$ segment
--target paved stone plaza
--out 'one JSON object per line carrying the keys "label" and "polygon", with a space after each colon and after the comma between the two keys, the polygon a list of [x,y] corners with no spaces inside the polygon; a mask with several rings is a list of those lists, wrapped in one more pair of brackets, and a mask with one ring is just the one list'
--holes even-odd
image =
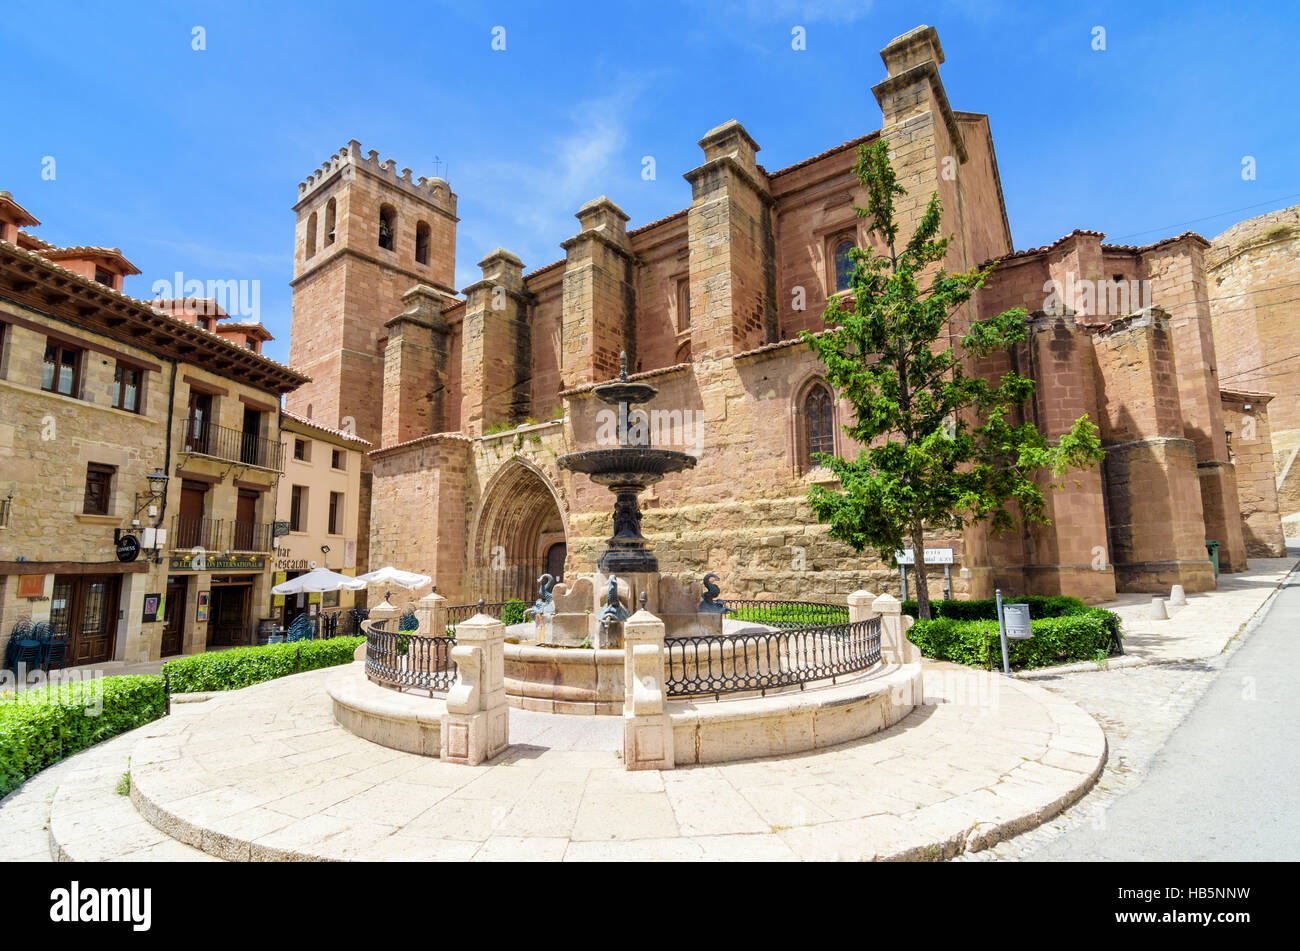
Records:
{"label": "paved stone plaza", "polygon": [[[626,773],[619,759],[620,719],[552,716],[511,711],[512,747],[488,767],[463,767],[379,747],[344,732],[332,720],[326,686],[355,673],[346,667],[298,675],[194,704],[177,704],[173,716],[87,751],[39,775],[0,808],[0,859],[148,860],[165,858],[288,859],[817,859],[942,858],[1038,823],[1071,802],[1089,786],[1105,758],[1105,739],[1094,721],[1072,704],[1036,687],[944,664],[926,672],[938,694],[893,729],[826,751],[791,757],[662,772]],[[131,798],[114,792],[129,767]]]}

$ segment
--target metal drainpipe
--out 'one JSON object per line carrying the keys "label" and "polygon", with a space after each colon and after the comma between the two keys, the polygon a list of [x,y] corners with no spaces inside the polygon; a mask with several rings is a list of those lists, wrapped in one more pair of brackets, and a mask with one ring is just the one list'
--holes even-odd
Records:
{"label": "metal drainpipe", "polygon": [[[174,409],[175,387],[178,365],[177,360],[172,360],[172,371],[170,384],[166,433],[165,456],[163,470],[168,475],[170,484],[170,462],[172,443],[172,432],[174,417]],[[154,526],[156,531],[163,523],[165,519],[166,503],[168,492],[164,487],[163,498],[159,507],[159,514]],[[160,565],[162,556],[160,551],[158,556]]]}

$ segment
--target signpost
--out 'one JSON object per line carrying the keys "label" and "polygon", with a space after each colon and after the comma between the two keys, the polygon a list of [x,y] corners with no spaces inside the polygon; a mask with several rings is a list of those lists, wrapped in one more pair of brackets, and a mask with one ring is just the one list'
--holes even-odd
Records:
{"label": "signpost", "polygon": [[[942,565],[944,569],[944,600],[948,600],[951,596],[951,567],[954,563],[954,549],[950,548],[924,548],[923,553],[923,560],[925,565]],[[895,552],[895,559],[900,571],[902,595],[902,600],[907,601],[906,565],[915,565],[914,548],[909,548]]]}

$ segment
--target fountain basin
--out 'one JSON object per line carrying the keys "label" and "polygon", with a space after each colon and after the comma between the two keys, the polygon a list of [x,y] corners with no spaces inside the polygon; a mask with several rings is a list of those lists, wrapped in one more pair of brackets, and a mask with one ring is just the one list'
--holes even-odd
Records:
{"label": "fountain basin", "polygon": [[634,486],[645,487],[658,482],[666,474],[694,468],[698,462],[695,457],[680,451],[646,447],[616,447],[575,452],[563,455],[556,461],[561,468],[589,475],[596,483],[608,486]]}

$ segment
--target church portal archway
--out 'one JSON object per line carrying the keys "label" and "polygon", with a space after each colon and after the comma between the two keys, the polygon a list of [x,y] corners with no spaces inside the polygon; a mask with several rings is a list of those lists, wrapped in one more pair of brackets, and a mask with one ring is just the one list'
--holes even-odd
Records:
{"label": "church portal archway", "polygon": [[544,476],[531,466],[517,460],[500,469],[487,486],[475,527],[471,555],[473,570],[473,596],[491,602],[500,602],[516,598],[530,602],[537,598],[537,577],[549,570],[548,561],[558,540],[566,539],[565,527],[556,493]]}

